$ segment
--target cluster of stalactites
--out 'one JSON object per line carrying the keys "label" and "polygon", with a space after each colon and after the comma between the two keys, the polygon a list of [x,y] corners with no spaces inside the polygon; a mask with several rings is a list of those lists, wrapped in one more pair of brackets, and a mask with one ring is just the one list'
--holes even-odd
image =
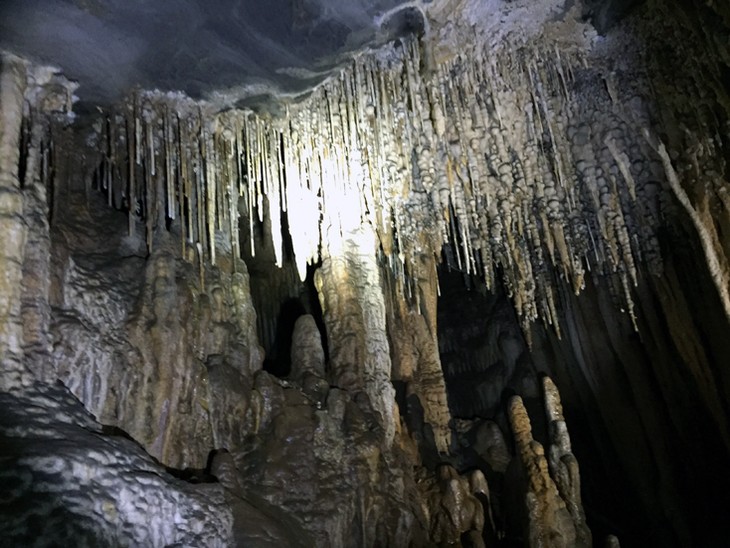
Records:
{"label": "cluster of stalactites", "polygon": [[197,251],[198,255],[214,264],[216,260],[216,248],[232,246],[237,258],[241,249],[238,243],[238,203],[244,184],[240,162],[233,159],[242,157],[241,144],[232,137],[233,133],[217,126],[215,118],[193,102],[183,98],[154,94],[138,93],[119,110],[100,121],[96,129],[101,138],[102,159],[97,171],[98,186],[106,193],[109,206],[128,210],[130,235],[136,235],[139,221],[144,223],[144,232],[148,249],[152,248],[156,228],[174,223],[181,236],[183,256],[189,256],[188,248]]}
{"label": "cluster of stalactites", "polygon": [[528,47],[491,54],[477,49],[438,66],[426,68],[415,40],[385,54],[362,55],[303,102],[289,106],[284,117],[271,119],[238,110],[209,115],[191,102],[151,95],[138,95],[106,123],[109,203],[129,207],[131,231],[137,218],[146,219],[148,245],[152,245],[153,228],[164,218],[179,224],[183,245],[196,247],[200,257],[215,262],[216,242],[240,254],[239,215],[248,226],[254,254],[253,225],[268,216],[278,264],[282,264],[282,216],[285,212],[298,270],[304,278],[307,263],[338,253],[347,234],[365,222],[375,227],[382,254],[403,288],[418,277],[419,256],[438,254],[448,243],[456,269],[482,277],[491,288],[496,270],[501,272],[525,326],[538,317],[557,327],[555,271],[580,292],[587,271],[593,270],[613,280],[631,312],[630,286],[636,284],[640,262],[654,271],[662,268],[655,233],[660,212],[653,205],[661,170],[634,125],[621,116],[609,93],[575,96],[576,72],[586,70],[579,55]]}

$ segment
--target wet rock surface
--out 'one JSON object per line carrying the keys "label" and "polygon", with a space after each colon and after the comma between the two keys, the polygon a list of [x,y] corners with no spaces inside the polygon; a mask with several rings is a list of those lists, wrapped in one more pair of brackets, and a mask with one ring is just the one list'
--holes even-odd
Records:
{"label": "wet rock surface", "polygon": [[0,484],[3,494],[0,510],[3,517],[0,530],[5,543],[14,546],[26,545],[49,546],[72,544],[76,546],[198,546],[225,547],[230,545],[233,519],[220,485],[191,485],[172,477],[133,441],[124,437],[106,435],[102,428],[65,387],[38,383],[0,394]]}

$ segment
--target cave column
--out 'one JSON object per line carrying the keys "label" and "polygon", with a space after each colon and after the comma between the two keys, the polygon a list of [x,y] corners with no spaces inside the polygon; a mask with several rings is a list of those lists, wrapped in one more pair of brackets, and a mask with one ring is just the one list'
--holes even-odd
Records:
{"label": "cave column", "polygon": [[[49,300],[50,294],[50,268],[51,246],[46,181],[49,150],[43,150],[43,137],[48,135],[49,129],[42,115],[38,115],[32,126],[27,159],[25,182],[23,190],[24,200],[24,218],[27,228],[27,241],[24,255],[21,302],[21,312],[23,332],[24,353],[28,367],[35,378],[51,382],[55,376],[49,357],[51,352],[50,331],[51,308]],[[46,164],[45,171],[42,164]]]}
{"label": "cave column", "polygon": [[[390,341],[393,347],[393,379],[406,382],[408,394],[413,394],[418,398],[423,409],[423,418],[433,431],[433,441],[439,453],[448,453],[451,437],[449,425],[451,418],[448,406],[446,388],[440,357],[438,344],[437,323],[438,278],[436,260],[434,255],[424,255],[419,258],[419,270],[416,274],[417,279],[418,305],[415,309],[403,298],[393,300],[390,304],[388,319]],[[391,283],[397,286],[399,282],[393,279]]]}
{"label": "cave column", "polygon": [[328,236],[329,252],[323,259],[321,268],[317,271],[315,280],[324,316],[330,349],[330,373],[332,383],[353,393],[364,392],[368,397],[373,408],[380,416],[385,435],[386,446],[391,444],[395,433],[394,411],[395,403],[395,392],[390,381],[391,365],[390,351],[386,331],[385,302],[379,266],[376,257],[376,239],[372,226],[362,225],[341,236],[336,228],[330,228]]}
{"label": "cave column", "polygon": [[22,382],[23,368],[21,360],[23,341],[23,328],[21,320],[21,289],[23,262],[27,231],[23,216],[24,204],[19,178],[20,141],[25,89],[27,85],[26,67],[18,58],[4,54],[0,59],[0,230],[4,240],[0,248],[0,358],[2,362],[2,375],[0,379],[0,389],[7,390],[13,385]]}

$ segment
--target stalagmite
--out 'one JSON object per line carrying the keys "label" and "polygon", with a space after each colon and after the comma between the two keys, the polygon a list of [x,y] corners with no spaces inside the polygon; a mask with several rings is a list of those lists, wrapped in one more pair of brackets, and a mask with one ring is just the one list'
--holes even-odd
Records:
{"label": "stalagmite", "polygon": [[591,533],[587,526],[581,498],[580,485],[580,477],[577,460],[572,452],[571,443],[563,413],[560,397],[557,388],[550,377],[545,376],[542,381],[545,404],[545,409],[551,441],[548,452],[548,459],[551,474],[554,479],[562,498],[565,502],[575,524],[577,538],[576,541],[577,545],[588,546],[592,545]]}
{"label": "stalagmite", "polygon": [[430,522],[430,540],[445,545],[460,544],[463,538],[468,537],[471,546],[484,547],[482,533],[485,523],[485,510],[476,495],[488,495],[488,488],[483,475],[477,473],[469,477],[460,476],[456,470],[449,465],[441,465],[437,470],[437,476],[431,480],[423,483],[419,486],[426,496],[431,510],[429,514]]}
{"label": "stalagmite", "polygon": [[590,546],[590,544],[582,544],[576,534],[575,525],[564,501],[561,497],[555,482],[549,473],[548,464],[543,446],[533,439],[530,420],[522,400],[519,396],[513,396],[509,404],[509,418],[515,441],[515,450],[521,466],[527,479],[527,487],[525,495],[525,503],[528,509],[529,529],[529,544],[533,546],[541,546],[545,539],[551,539],[551,546],[561,547]]}
{"label": "stalagmite", "polygon": [[355,393],[364,392],[373,410],[378,413],[385,446],[391,446],[395,433],[394,390],[390,381],[391,358],[386,333],[386,315],[384,298],[381,287],[380,273],[375,254],[375,238],[373,232],[361,228],[341,236],[340,253],[325,258],[315,277],[330,346],[333,350],[330,356],[330,367],[335,385]]}
{"label": "stalagmite", "polygon": [[321,341],[321,335],[314,319],[311,315],[304,315],[297,319],[292,336],[292,348],[291,352],[292,368],[292,376],[298,378],[303,376],[308,373],[324,378],[325,376],[325,357]]}

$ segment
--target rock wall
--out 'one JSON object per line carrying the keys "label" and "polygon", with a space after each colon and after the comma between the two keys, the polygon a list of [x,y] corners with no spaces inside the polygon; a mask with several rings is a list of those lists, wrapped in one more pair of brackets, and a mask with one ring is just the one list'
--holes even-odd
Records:
{"label": "rock wall", "polygon": [[[401,411],[409,428],[420,442],[422,452],[448,453],[451,442],[450,414],[447,402],[446,389],[438,346],[437,305],[438,282],[435,257],[423,258],[431,266],[424,266],[421,271],[422,278],[416,281],[411,299],[388,298],[388,334],[393,364],[391,378],[394,383],[403,383],[404,396]],[[387,268],[384,273],[387,291],[392,294],[403,295],[406,290]]]}
{"label": "rock wall", "polygon": [[[0,83],[0,97],[2,112],[3,127],[0,153],[3,203],[2,220],[2,233],[7,235],[8,246],[4,246],[2,261],[3,268],[2,309],[0,313],[0,323],[2,331],[2,356],[10,361],[13,357],[17,360],[22,354],[22,328],[20,306],[22,267],[26,237],[26,228],[22,220],[23,206],[18,170],[20,151],[20,134],[22,121],[23,103],[27,77],[27,69],[19,59],[3,56],[2,63],[2,79]],[[4,386],[7,381],[4,375]]]}
{"label": "rock wall", "polygon": [[[245,264],[239,260],[215,271],[200,273],[180,257],[180,249],[162,232],[152,253],[147,257],[141,239],[125,236],[126,220],[123,215],[97,218],[85,206],[84,193],[71,193],[60,205],[63,212],[54,227],[54,279],[61,285],[54,287],[53,356],[59,378],[78,396],[88,409],[104,423],[122,427],[156,457],[170,466],[203,468],[212,447],[229,447],[240,443],[242,424],[248,419],[251,376],[262,367],[263,353],[259,347]],[[89,201],[101,198],[89,195]]]}
{"label": "rock wall", "polygon": [[3,517],[0,532],[8,545],[51,545],[97,546],[101,545],[162,547],[171,545],[227,547],[232,537],[232,515],[219,485],[193,485],[173,478],[135,443],[123,437],[108,435],[65,388],[44,383],[31,383],[24,387],[15,387],[0,394],[0,462],[2,466],[0,481],[4,495],[0,508]]}
{"label": "rock wall", "polygon": [[48,266],[49,236],[47,218],[46,190],[50,180],[50,140],[51,126],[61,127],[70,117],[74,86],[50,68],[35,66],[11,54],[3,52],[0,57],[0,119],[3,123],[0,135],[0,229],[4,243],[0,256],[1,272],[0,301],[0,356],[4,364],[0,384],[5,389],[28,382],[36,376],[49,380],[54,376],[44,369],[48,351],[48,323],[50,319],[48,304]]}
{"label": "rock wall", "polygon": [[390,381],[391,367],[389,345],[386,333],[385,300],[383,292],[379,266],[376,259],[376,240],[372,229],[360,228],[342,236],[341,244],[335,244],[336,235],[330,241],[336,251],[324,259],[315,280],[320,297],[330,346],[330,365],[332,384],[354,393],[362,391],[362,396],[379,416],[386,446],[393,442],[396,421],[394,391]]}

